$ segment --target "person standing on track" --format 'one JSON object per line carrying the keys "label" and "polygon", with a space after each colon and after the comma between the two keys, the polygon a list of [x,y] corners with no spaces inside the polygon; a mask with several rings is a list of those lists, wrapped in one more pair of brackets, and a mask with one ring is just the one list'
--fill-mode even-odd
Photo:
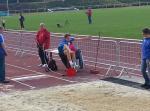
{"label": "person standing on track", "polygon": [[41,61],[41,64],[38,66],[46,67],[47,65],[48,60],[47,55],[45,50],[49,48],[50,44],[50,32],[47,32],[49,31],[45,28],[45,24],[44,23],[40,23],[40,28],[38,32],[37,33],[36,37],[36,41],[38,49],[39,56]]}
{"label": "person standing on track", "polygon": [[[141,71],[143,75],[145,82],[143,85],[140,86],[146,89],[150,89],[150,29],[146,28],[142,30],[143,34],[143,40],[141,50],[142,48],[142,58]],[[148,73],[145,71],[148,70]]]}
{"label": "person standing on track", "polygon": [[20,13],[20,17],[19,18],[21,30],[24,29],[24,23],[25,19],[23,15],[21,14],[23,13]]}
{"label": "person standing on track", "polygon": [[9,81],[6,81],[5,76],[5,56],[7,56],[7,53],[5,47],[3,33],[3,27],[0,26],[0,83],[9,83]]}
{"label": "person standing on track", "polygon": [[92,24],[92,9],[89,7],[86,12],[88,19],[89,24]]}

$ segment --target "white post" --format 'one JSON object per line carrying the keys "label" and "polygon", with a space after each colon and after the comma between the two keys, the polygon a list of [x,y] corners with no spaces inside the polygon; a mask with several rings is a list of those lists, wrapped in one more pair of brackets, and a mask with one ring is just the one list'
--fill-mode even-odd
{"label": "white post", "polygon": [[9,15],[9,1],[7,0],[7,15]]}
{"label": "white post", "polygon": [[46,12],[46,2],[47,1],[43,0],[44,4],[44,12]]}
{"label": "white post", "polygon": [[139,8],[141,5],[141,1],[139,0]]}
{"label": "white post", "polygon": [[17,3],[19,3],[19,0],[17,0]]}

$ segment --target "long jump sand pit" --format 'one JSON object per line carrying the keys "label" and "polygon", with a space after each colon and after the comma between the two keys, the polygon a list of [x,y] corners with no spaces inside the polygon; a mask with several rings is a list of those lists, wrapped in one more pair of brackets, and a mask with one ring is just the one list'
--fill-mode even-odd
{"label": "long jump sand pit", "polygon": [[65,86],[61,86],[53,87],[45,89],[28,91],[20,91],[12,93],[5,94],[1,94],[0,97],[0,111],[150,111],[150,92],[146,90],[143,90],[129,87],[116,84],[100,80],[95,82],[83,83]]}

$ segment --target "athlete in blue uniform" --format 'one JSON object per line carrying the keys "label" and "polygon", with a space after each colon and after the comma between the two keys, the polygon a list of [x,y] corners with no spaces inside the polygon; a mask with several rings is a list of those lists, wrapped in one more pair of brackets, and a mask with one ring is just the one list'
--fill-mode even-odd
{"label": "athlete in blue uniform", "polygon": [[[141,71],[143,75],[145,82],[142,86],[143,87],[147,89],[149,89],[150,87],[150,29],[146,28],[144,29],[143,30],[143,37],[142,48],[141,46],[142,52],[141,51],[142,54],[142,58]],[[148,70],[148,73],[145,71]]]}
{"label": "athlete in blue uniform", "polygon": [[75,59],[75,53],[69,49],[69,46],[68,46],[70,42],[70,34],[66,34],[62,40],[60,42],[58,46],[58,49],[59,55],[63,63],[66,67],[67,68],[73,67],[74,63],[73,62]]}
{"label": "athlete in blue uniform", "polygon": [[5,56],[7,56],[7,55],[4,43],[3,30],[3,29],[0,25],[0,83],[9,83],[9,81],[6,81],[5,76]]}

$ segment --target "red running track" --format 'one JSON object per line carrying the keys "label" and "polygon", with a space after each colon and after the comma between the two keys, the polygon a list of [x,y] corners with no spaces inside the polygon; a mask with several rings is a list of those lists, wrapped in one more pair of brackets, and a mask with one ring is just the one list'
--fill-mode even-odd
{"label": "red running track", "polygon": [[[45,88],[54,86],[63,85],[73,84],[81,82],[86,82],[98,80],[104,77],[101,75],[106,73],[109,67],[109,65],[103,65],[99,64],[99,66],[98,70],[100,70],[100,74],[96,75],[93,75],[89,73],[91,68],[93,68],[93,66],[86,66],[84,70],[79,71],[76,76],[71,78],[69,77],[62,77],[61,75],[65,73],[64,69],[65,69],[61,62],[58,59],[57,63],[59,68],[59,72],[45,72],[45,70],[44,69],[37,66],[40,63],[36,52],[36,46],[34,40],[35,35],[30,33],[25,36],[23,36],[24,42],[22,47],[24,48],[28,46],[29,46],[30,50],[32,46],[32,50],[35,55],[27,54],[25,53],[23,57],[17,56],[15,56],[15,51],[9,49],[9,55],[6,62],[7,68],[7,79],[11,80],[10,84],[9,84],[5,86],[0,84],[0,91],[7,92],[7,91],[26,90]],[[98,58],[99,58],[98,63],[102,62],[108,64],[117,64],[116,60],[119,56],[120,58],[120,64],[121,66],[123,62],[123,65],[128,67],[132,67],[134,68],[136,64],[139,64],[139,58],[138,54],[140,50],[139,49],[139,45],[137,46],[134,44],[127,44],[123,42],[121,43],[120,48],[120,55],[117,55],[115,42],[109,41],[101,41],[101,43],[99,51],[100,52]],[[87,56],[86,57],[87,63],[90,65],[94,65],[94,63],[88,61],[95,61],[95,54],[97,43],[97,38],[88,39],[90,38],[88,38],[83,40],[79,40],[78,45],[84,52],[82,53]],[[5,34],[7,39],[6,40],[7,46],[11,45],[15,48],[18,48],[14,45],[19,45],[21,40],[20,39],[20,33],[14,34],[10,33],[6,33],[8,34]],[[51,45],[52,48],[56,48],[60,38],[56,37],[53,37],[51,41],[53,41]],[[122,68],[118,67],[117,70],[119,70],[118,72],[114,70],[110,71],[111,74],[115,75],[119,74]],[[29,39],[32,40],[33,43],[29,42]],[[139,75],[139,72],[135,72],[133,73],[138,73]]]}
{"label": "red running track", "polygon": [[62,74],[65,74],[65,68],[60,61],[57,61],[57,63],[59,70],[56,72],[44,72],[46,71],[42,68],[37,66],[40,62],[38,56],[28,55],[27,54],[22,57],[18,56],[20,55],[15,56],[15,51],[9,50],[8,51],[8,55],[6,59],[6,77],[9,81],[10,79],[10,83],[6,85],[0,84],[0,92],[11,92],[21,90],[21,91],[26,90],[33,90],[55,86],[60,86],[65,85],[74,84],[82,82],[86,82],[95,81],[103,78],[100,74],[96,75],[90,74],[89,68],[87,67],[83,70],[79,70],[76,76],[72,77],[62,76]]}

